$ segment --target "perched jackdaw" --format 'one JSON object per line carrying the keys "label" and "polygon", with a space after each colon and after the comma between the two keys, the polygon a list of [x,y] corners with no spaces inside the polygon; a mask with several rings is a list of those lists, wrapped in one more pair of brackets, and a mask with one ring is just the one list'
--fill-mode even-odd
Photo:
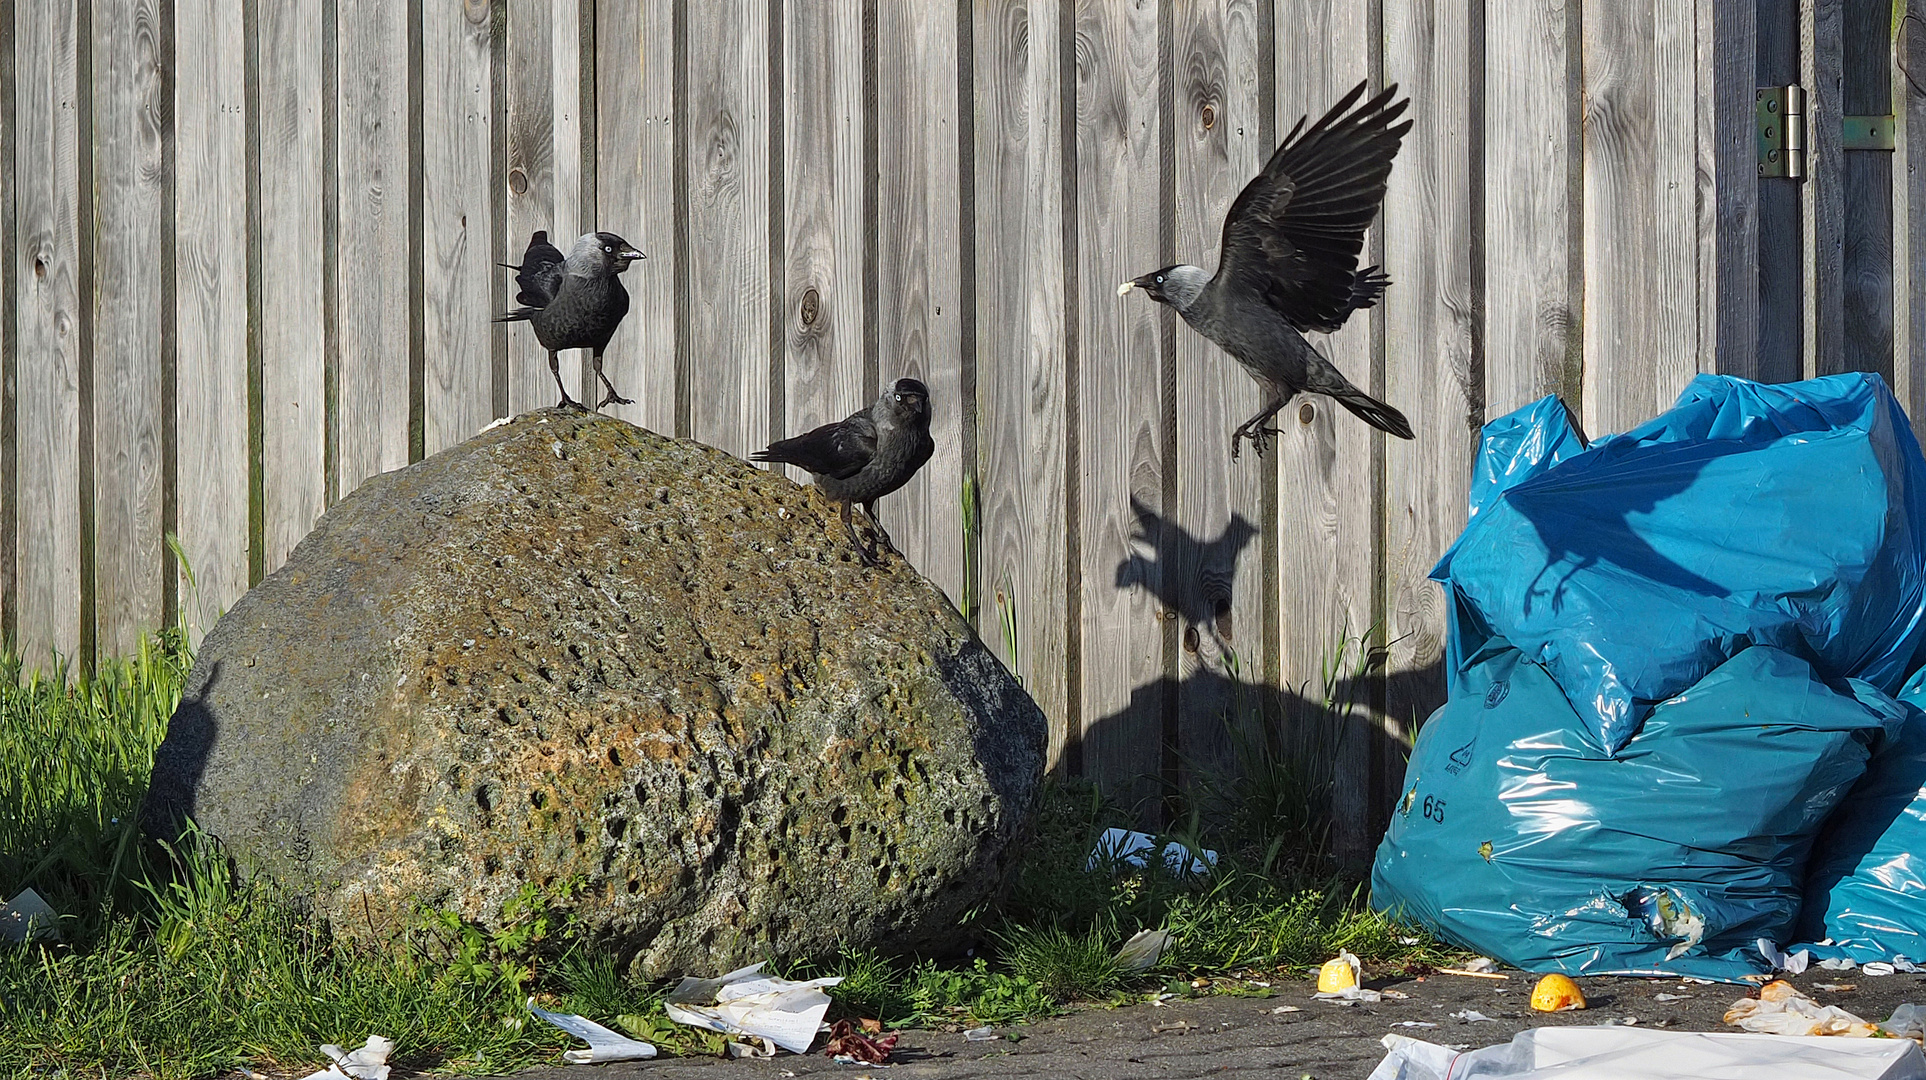
{"label": "perched jackdaw", "polygon": [[1277,430],[1265,426],[1298,392],[1329,394],[1367,423],[1399,438],[1413,438],[1408,421],[1398,410],[1361,392],[1302,336],[1304,331],[1335,332],[1355,310],[1372,306],[1390,281],[1376,266],[1356,269],[1364,235],[1385,194],[1392,161],[1411,122],[1393,125],[1410,101],[1391,102],[1395,85],[1347,114],[1367,88],[1361,82],[1307,131],[1301,118],[1261,171],[1240,193],[1225,216],[1216,275],[1194,265],[1173,265],[1121,284],[1119,296],[1135,288],[1176,309],[1188,324],[1230,353],[1265,390],[1265,408],[1232,432],[1232,458],[1238,457],[1239,439],[1248,439],[1261,457]]}
{"label": "perched jackdaw", "polygon": [[582,407],[568,395],[559,373],[558,350],[577,348],[591,348],[594,372],[608,391],[596,408],[613,403],[632,403],[618,394],[603,372],[602,354],[629,307],[629,296],[617,277],[633,262],[647,257],[620,237],[606,231],[581,235],[566,259],[548,240],[546,231],[534,231],[521,265],[500,264],[517,272],[519,307],[497,318],[496,322],[529,321],[549,357],[549,365],[562,395],[561,406]]}
{"label": "perched jackdaw", "polygon": [[841,518],[850,539],[867,565],[878,565],[874,544],[864,547],[851,519],[851,503],[861,503],[883,545],[895,548],[877,520],[874,505],[877,499],[901,489],[931,457],[935,446],[929,432],[930,418],[927,386],[914,378],[897,379],[872,405],[839,422],[824,425],[800,436],[775,442],[751,456],[755,461],[794,464],[811,473],[817,487],[841,505]]}

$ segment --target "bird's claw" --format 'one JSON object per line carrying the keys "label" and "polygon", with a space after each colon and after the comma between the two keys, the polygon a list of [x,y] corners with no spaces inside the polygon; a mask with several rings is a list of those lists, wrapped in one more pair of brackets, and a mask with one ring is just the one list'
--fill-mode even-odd
{"label": "bird's claw", "polygon": [[597,407],[598,410],[611,404],[634,404],[633,400],[619,395],[611,391],[604,396]]}
{"label": "bird's claw", "polygon": [[561,400],[558,404],[557,408],[582,412],[586,412],[590,411],[585,405],[569,396],[564,394]]}

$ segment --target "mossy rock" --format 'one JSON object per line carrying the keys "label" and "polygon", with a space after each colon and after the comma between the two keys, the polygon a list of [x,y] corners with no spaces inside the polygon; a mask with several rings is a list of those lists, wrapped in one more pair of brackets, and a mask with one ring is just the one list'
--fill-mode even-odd
{"label": "mossy rock", "polygon": [[283,566],[240,600],[203,642],[180,709],[157,756],[147,821],[166,829],[189,815],[242,865],[309,896],[342,937],[389,936],[413,923],[418,901],[490,925],[522,885],[578,885],[570,910],[639,976],[721,972],[753,959],[822,955],[841,945],[937,950],[956,943],[958,915],[1001,889],[1035,807],[1044,764],[1045,719],[936,586],[893,555],[875,570],[857,559],[827,499],[703,444],[660,437],[613,418],[545,409],[522,416],[410,467],[372,479],[326,514]]}

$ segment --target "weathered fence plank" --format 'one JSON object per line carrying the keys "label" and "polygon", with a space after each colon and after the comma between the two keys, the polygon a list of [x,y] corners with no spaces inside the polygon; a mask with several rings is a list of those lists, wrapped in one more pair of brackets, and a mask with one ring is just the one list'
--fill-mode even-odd
{"label": "weathered fence plank", "polygon": [[334,420],[337,499],[369,477],[407,464],[409,443],[408,184],[407,5],[386,0],[338,0],[337,211],[338,355]]}
{"label": "weathered fence plank", "polygon": [[1756,378],[1760,369],[1762,185],[1757,179],[1756,100],[1745,93],[1762,85],[1758,26],[1761,4],[1731,4],[1716,0],[1696,0],[1699,107],[1696,119],[1699,167],[1696,178],[1699,203],[1699,369]]}
{"label": "weathered fence plank", "polygon": [[94,377],[95,621],[98,656],[121,656],[133,651],[141,632],[159,628],[163,616],[161,351],[162,166],[161,31],[157,0],[103,0],[95,5],[93,24],[95,230],[93,235]]}
{"label": "weathered fence plank", "polygon": [[191,194],[177,202],[176,288],[178,339],[178,390],[177,397],[179,538],[196,586],[180,583],[181,608],[190,626],[203,634],[248,586],[249,484],[247,405],[246,216],[234,210],[246,205],[243,65],[244,34],[240,6],[211,0],[179,0],[175,8],[179,68],[199,75],[177,80],[175,110],[179,191]]}
{"label": "weathered fence plank", "polygon": [[[1165,499],[1169,432],[1165,427],[1164,340],[1177,332],[1175,313],[1140,296],[1117,297],[1116,283],[1164,266],[1162,150],[1158,6],[1150,4],[1128,6],[1084,0],[1075,11],[1077,252],[1074,300],[1078,318],[1079,391],[1074,422],[1080,430],[1078,523],[1081,554],[1083,761],[1085,771],[1108,778],[1107,789],[1127,805],[1147,806],[1160,792],[1173,750],[1175,689],[1166,667],[1167,606],[1160,601],[1170,506]],[[1132,566],[1144,567],[1137,585],[1120,584]]]}
{"label": "weathered fence plank", "polygon": [[979,462],[974,493],[979,517],[979,602],[958,596],[964,609],[980,608],[979,627],[990,646],[1019,678],[1050,719],[1049,759],[1053,767],[1081,772],[1080,680],[1073,669],[1072,635],[1080,632],[1067,566],[1074,556],[1066,460],[1080,434],[1070,424],[1065,240],[1075,243],[1075,223],[1065,219],[1066,77],[1075,73],[1067,62],[1061,28],[1074,12],[1074,0],[1000,0],[968,7],[973,20],[976,351]]}
{"label": "weathered fence plank", "polygon": [[1388,650],[1383,724],[1387,735],[1374,766],[1373,828],[1384,822],[1403,772],[1403,751],[1429,713],[1444,702],[1445,596],[1427,574],[1462,528],[1467,510],[1464,490],[1484,413],[1483,373],[1473,363],[1478,343],[1477,294],[1483,269],[1472,262],[1473,162],[1482,152],[1475,110],[1482,90],[1472,59],[1472,28],[1480,17],[1476,0],[1386,0],[1384,77],[1410,96],[1412,125],[1392,174],[1382,217],[1386,270],[1394,283],[1384,297],[1386,397],[1412,421],[1416,441],[1385,439],[1386,642]]}
{"label": "weathered fence plank", "polygon": [[609,406],[606,413],[659,432],[674,434],[678,424],[676,295],[685,275],[673,239],[676,202],[674,176],[678,167],[672,129],[676,78],[670,0],[603,0],[596,10],[595,98],[611,106],[598,111],[595,166],[597,226],[618,233],[646,252],[647,258],[632,265],[623,277],[631,298],[631,311],[606,355],[606,367],[616,385],[634,404]]}
{"label": "weathered fence plank", "polygon": [[1655,276],[1641,301],[1653,308],[1651,353],[1623,358],[1626,364],[1643,364],[1650,371],[1651,387],[1644,414],[1625,417],[1627,427],[1666,411],[1700,370],[1699,316],[1701,272],[1717,272],[1700,266],[1698,169],[1698,117],[1708,90],[1698,87],[1700,68],[1697,55],[1696,0],[1654,0],[1654,35],[1651,46],[1654,87],[1696,87],[1697,93],[1660,92],[1653,95],[1653,195]]}
{"label": "weathered fence plank", "polygon": [[[1204,336],[1179,326],[1176,335],[1176,503],[1164,526],[1164,543],[1145,554],[1156,562],[1165,606],[1180,624],[1177,708],[1182,721],[1178,743],[1184,767],[1211,776],[1233,768],[1238,744],[1255,736],[1263,715],[1254,689],[1275,668],[1262,655],[1267,604],[1261,525],[1268,464],[1252,455],[1232,462],[1230,431],[1262,407],[1262,394],[1240,366]],[[1175,167],[1175,260],[1215,269],[1223,220],[1234,197],[1265,163],[1272,149],[1263,140],[1276,101],[1264,99],[1270,83],[1258,75],[1273,60],[1268,42],[1260,40],[1258,5],[1245,0],[1178,5],[1171,28]]]}
{"label": "weathered fence plank", "polygon": [[19,495],[16,544],[19,648],[29,664],[48,664],[55,654],[72,660],[78,654],[81,638],[79,409],[81,368],[77,147],[78,143],[77,12],[74,0],[51,0],[16,8],[15,157],[16,232],[12,253],[19,296],[10,303],[17,322],[16,408]]}
{"label": "weathered fence plank", "polygon": [[[1379,545],[1377,505],[1379,490],[1372,463],[1372,430],[1326,397],[1306,395],[1279,415],[1279,576],[1281,633],[1280,684],[1285,690],[1282,743],[1308,762],[1330,762],[1338,781],[1333,790],[1334,852],[1352,865],[1366,858],[1377,837],[1368,833],[1370,771],[1378,738],[1373,684],[1361,664],[1357,642],[1378,629],[1373,584]],[[1372,36],[1366,7],[1346,0],[1287,0],[1277,11],[1277,128],[1285,136],[1302,116],[1312,123],[1371,71]],[[1366,313],[1352,317],[1340,332],[1314,342],[1356,385],[1371,391],[1374,352],[1382,344],[1376,316]],[[1320,709],[1328,695],[1333,707],[1328,716]]]}
{"label": "weathered fence plank", "polygon": [[782,197],[771,185],[771,4],[766,0],[718,0],[706,18],[684,16],[688,35],[683,116],[684,229],[687,261],[684,341],[689,399],[687,429],[690,436],[743,457],[789,431],[771,432],[772,357],[771,348],[771,200]]}
{"label": "weathered fence plank", "polygon": [[[579,97],[579,15],[574,0],[555,0],[549,3],[507,3],[504,73],[505,93],[504,249],[500,261],[518,266],[533,232],[546,231],[551,242],[565,248],[575,233],[580,190],[579,177],[572,188],[557,182],[557,145],[564,129],[575,122]],[[507,324],[507,415],[555,404],[559,398],[547,367],[547,354],[527,324]],[[513,271],[495,267],[496,287],[491,294],[501,311],[516,306]],[[557,65],[557,53],[576,57],[573,66]],[[563,378],[571,379],[578,371],[572,365]]]}
{"label": "weathered fence plank", "polygon": [[[1890,382],[1894,373],[1894,177],[1890,151],[1842,149],[1842,234],[1841,291],[1843,344],[1839,360],[1845,370],[1878,372]],[[1845,115],[1882,116],[1892,114],[1891,56],[1892,4],[1886,0],[1848,0],[1843,15],[1841,109]]]}
{"label": "weathered fence plank", "polygon": [[259,192],[260,303],[258,335],[262,378],[263,571],[276,569],[324,510],[325,368],[322,281],[323,222],[322,217],[322,59],[321,8],[317,4],[263,3],[258,9],[260,101]]}
{"label": "weathered fence plank", "polygon": [[470,438],[494,418],[493,304],[497,280],[494,254],[492,152],[491,3],[487,0],[462,0],[458,3],[424,4],[421,10],[423,114],[437,119],[423,125],[421,233],[423,278],[423,450],[427,455]]}
{"label": "weathered fence plank", "polygon": [[[854,3],[827,5],[793,3],[784,5],[784,217],[787,241],[782,309],[785,313],[786,350],[783,358],[784,436],[792,436],[841,418],[870,401],[872,388],[865,385],[862,266],[865,235],[863,185],[865,181],[862,8]],[[806,482],[807,474],[788,466],[789,475]]]}
{"label": "weathered fence plank", "polygon": [[1895,207],[1894,296],[1894,391],[1912,419],[1915,433],[1926,432],[1926,374],[1917,370],[1915,358],[1926,356],[1926,93],[1913,88],[1916,80],[1926,80],[1926,7],[1918,0],[1907,0],[1898,31],[1895,60],[1890,77],[1899,125],[1895,151],[1891,160]]}
{"label": "weathered fence plank", "polygon": [[935,4],[903,5],[885,2],[877,4],[876,113],[878,193],[876,199],[877,368],[881,387],[900,377],[916,377],[930,387],[935,456],[912,483],[878,507],[887,531],[911,562],[961,604],[964,568],[962,498],[964,468],[961,419],[974,402],[964,400],[965,369],[975,358],[961,355],[962,330],[958,113],[958,10]]}
{"label": "weathered fence plank", "polygon": [[1580,234],[1579,149],[1578,7],[1563,0],[1524,0],[1492,14],[1485,28],[1485,98],[1495,121],[1484,125],[1484,298],[1485,420],[1504,415],[1549,393],[1560,393],[1576,407],[1582,372],[1580,317],[1583,284],[1570,242]]}
{"label": "weathered fence plank", "polygon": [[1803,185],[1804,325],[1804,377],[1847,371],[1844,322],[1845,158],[1841,144],[1843,123],[1843,25],[1846,0],[1804,0],[1799,5],[1799,54],[1803,68],[1801,81],[1806,88],[1807,156],[1808,181]]}

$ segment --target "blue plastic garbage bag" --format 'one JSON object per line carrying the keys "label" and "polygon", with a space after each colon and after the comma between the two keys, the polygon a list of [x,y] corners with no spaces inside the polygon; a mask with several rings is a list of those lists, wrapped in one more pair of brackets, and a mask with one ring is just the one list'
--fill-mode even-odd
{"label": "blue plastic garbage bag", "polygon": [[1808,872],[1801,938],[1818,958],[1842,956],[1861,963],[1902,958],[1926,964],[1926,710],[1926,671],[1919,673],[1904,688],[1898,700],[1910,711],[1904,726],[1871,760],[1865,776],[1822,831]]}
{"label": "blue plastic garbage bag", "polygon": [[1530,971],[1572,974],[1663,974],[1733,981],[1768,969],[1756,941],[1787,942],[1797,925],[1806,857],[1824,818],[1864,772],[1870,748],[1905,721],[1901,706],[1862,682],[1829,687],[1804,660],[1770,647],[1750,647],[1656,710],[1637,734],[1613,756],[1543,668],[1497,637],[1478,648],[1455,678],[1449,702],[1423,726],[1372,875],[1372,906],[1425,924],[1448,940]]}
{"label": "blue plastic garbage bag", "polygon": [[1654,704],[1680,692],[1750,644],[1772,645],[1811,660],[1824,678],[1858,677],[1891,694],[1919,664],[1926,633],[1926,464],[1901,409],[1878,376],[1856,373],[1775,386],[1722,376],[1699,375],[1671,410],[1638,428],[1572,453],[1577,436],[1552,398],[1488,425],[1476,473],[1472,518],[1432,573],[1489,628],[1544,665],[1608,750],[1623,747]]}

